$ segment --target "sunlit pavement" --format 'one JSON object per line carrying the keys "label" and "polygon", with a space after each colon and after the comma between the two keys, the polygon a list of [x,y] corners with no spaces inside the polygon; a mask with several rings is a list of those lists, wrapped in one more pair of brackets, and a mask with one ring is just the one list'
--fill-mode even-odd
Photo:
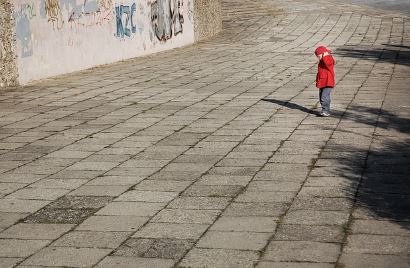
{"label": "sunlit pavement", "polygon": [[[224,0],[224,31],[213,39],[195,45],[35,83],[28,87],[0,91],[0,267],[226,267],[408,267],[410,249],[409,124],[410,112],[410,20],[396,13],[317,0],[302,3],[280,0]],[[336,60],[337,85],[332,94],[332,117],[318,117],[318,92],[314,85],[317,63],[312,51],[321,43],[333,49]]]}

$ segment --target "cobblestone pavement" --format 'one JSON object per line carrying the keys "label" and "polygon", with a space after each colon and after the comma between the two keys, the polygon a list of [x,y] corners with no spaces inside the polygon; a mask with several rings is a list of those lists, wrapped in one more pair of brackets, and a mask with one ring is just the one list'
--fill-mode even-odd
{"label": "cobblestone pavement", "polygon": [[[253,6],[247,0],[226,1],[227,13],[223,33],[214,39],[191,46],[39,82],[27,87],[2,91],[0,99],[0,267],[255,267],[396,267],[410,267],[410,189],[409,185],[410,129],[410,20],[406,17],[369,8],[336,4],[326,1],[301,2],[260,0]],[[317,63],[312,51],[319,44],[324,44],[335,50],[337,82],[333,95],[333,116],[326,118],[317,117],[318,93],[314,86]]]}

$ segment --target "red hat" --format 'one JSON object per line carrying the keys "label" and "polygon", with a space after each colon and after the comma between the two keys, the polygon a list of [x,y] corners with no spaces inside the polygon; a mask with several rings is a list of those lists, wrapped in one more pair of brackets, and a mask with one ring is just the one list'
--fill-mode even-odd
{"label": "red hat", "polygon": [[316,56],[323,54],[325,52],[331,53],[332,51],[328,49],[324,46],[320,46],[316,48],[315,53]]}

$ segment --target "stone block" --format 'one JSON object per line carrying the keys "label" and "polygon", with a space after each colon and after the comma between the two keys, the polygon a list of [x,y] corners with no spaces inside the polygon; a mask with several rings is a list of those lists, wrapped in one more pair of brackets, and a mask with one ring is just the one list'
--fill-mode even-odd
{"label": "stone block", "polygon": [[51,246],[58,247],[62,247],[85,248],[107,248],[114,249],[120,246],[131,234],[131,232],[106,232],[84,231],[73,231],[66,234],[54,242]]}
{"label": "stone block", "polygon": [[136,238],[160,238],[183,239],[190,239],[194,240],[199,238],[207,229],[210,225],[202,224],[185,224],[163,223],[150,223],[139,230],[133,237]]}
{"label": "stone block", "polygon": [[218,210],[198,210],[176,209],[164,209],[157,214],[151,221],[154,222],[175,223],[208,224],[212,224],[217,217],[221,212]]}
{"label": "stone block", "polygon": [[244,217],[233,217],[223,216],[218,219],[209,230],[214,231],[223,231],[246,232],[261,232],[273,233],[276,227],[276,223],[274,219],[270,217],[250,217],[252,216]]}
{"label": "stone block", "polygon": [[199,240],[196,246],[200,248],[221,248],[226,249],[249,250],[258,251],[264,248],[273,232],[271,233],[265,233],[243,232],[229,232],[213,231],[209,231]]}
{"label": "stone block", "polygon": [[254,267],[255,262],[258,258],[258,253],[254,251],[247,251],[228,249],[211,249],[194,248],[187,254],[180,264],[181,267],[194,267],[198,268],[203,267],[223,268],[248,267]]}
{"label": "stone block", "polygon": [[83,267],[89,267],[94,265],[99,262],[102,258],[110,253],[111,249],[82,248],[61,247],[48,247],[33,255],[22,263],[23,265],[42,266],[60,266]]}
{"label": "stone block", "polygon": [[27,240],[13,239],[1,239],[0,248],[0,257],[25,258],[33,254],[50,243],[50,240],[31,240],[25,239]]}
{"label": "stone block", "polygon": [[262,260],[267,260],[283,262],[315,262],[319,263],[328,262],[336,262],[341,250],[341,246],[338,244],[315,242],[305,241],[272,241],[268,246]]}
{"label": "stone block", "polygon": [[51,240],[56,239],[73,228],[75,225],[67,224],[34,224],[20,223],[15,225],[0,233],[0,238],[28,239]]}
{"label": "stone block", "polygon": [[103,231],[110,232],[131,232],[135,231],[147,222],[149,218],[134,216],[92,216],[79,225],[76,230],[83,231],[100,231],[105,232]]}

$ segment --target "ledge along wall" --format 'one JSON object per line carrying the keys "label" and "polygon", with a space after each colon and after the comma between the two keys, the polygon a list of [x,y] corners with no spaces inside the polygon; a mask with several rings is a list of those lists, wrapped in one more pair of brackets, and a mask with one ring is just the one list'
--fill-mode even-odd
{"label": "ledge along wall", "polygon": [[[215,18],[221,18],[220,11],[215,12],[215,8],[220,7],[221,0],[105,0],[1,0],[1,8],[6,7],[4,16],[9,18],[12,30],[5,33],[1,32],[0,50],[8,45],[5,54],[10,62],[9,66],[14,65],[14,84],[24,85],[31,81],[81,70],[100,65],[106,64],[187,45],[214,35],[221,30],[221,23],[215,22]],[[13,74],[0,79],[13,81]]]}

